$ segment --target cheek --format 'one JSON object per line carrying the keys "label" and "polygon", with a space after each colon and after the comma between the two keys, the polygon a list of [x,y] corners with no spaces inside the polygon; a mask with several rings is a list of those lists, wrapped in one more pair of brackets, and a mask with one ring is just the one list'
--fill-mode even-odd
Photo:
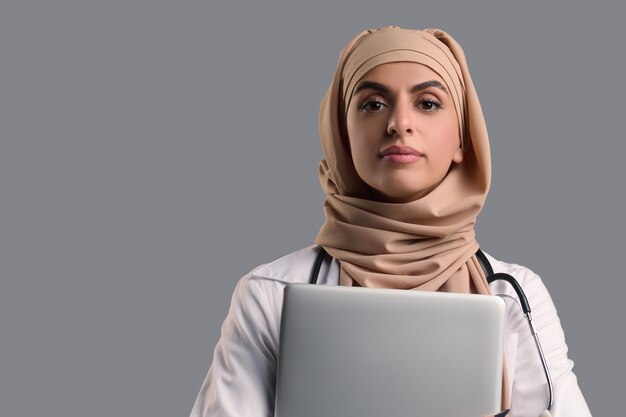
{"label": "cheek", "polygon": [[358,132],[352,132],[352,135],[349,135],[349,142],[350,148],[349,150],[355,169],[356,167],[358,172],[366,162],[367,148],[367,138],[363,136],[358,134]]}
{"label": "cheek", "polygon": [[347,127],[348,141],[351,154],[355,163],[366,155],[373,145],[375,141],[375,128],[370,124],[361,122],[356,122],[349,119],[347,122]]}
{"label": "cheek", "polygon": [[442,146],[448,151],[452,152],[461,146],[460,140],[459,131],[455,118],[454,123],[449,122],[441,125],[439,131],[439,141]]}

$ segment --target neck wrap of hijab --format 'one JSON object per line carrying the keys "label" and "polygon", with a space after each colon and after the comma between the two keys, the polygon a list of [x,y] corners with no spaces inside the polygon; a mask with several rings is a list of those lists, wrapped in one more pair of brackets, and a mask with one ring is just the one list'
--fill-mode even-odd
{"label": "neck wrap of hijab", "polygon": [[[487,130],[479,101],[470,76],[463,51],[458,43],[447,33],[439,29],[409,30],[396,27],[365,30],[348,43],[341,53],[335,75],[320,107],[319,126],[324,158],[319,165],[320,183],[327,196],[324,205],[325,221],[314,241],[340,262],[340,285],[352,286],[490,294],[486,277],[475,255],[479,247],[475,237],[474,225],[488,193],[491,176],[490,153]],[[454,104],[457,115],[464,158],[462,164],[454,164],[444,179],[428,194],[417,200],[406,203],[390,203],[378,200],[356,172],[350,153],[345,125],[346,112],[355,86],[368,71],[379,65],[392,62],[414,62],[427,66],[442,78]],[[502,405],[505,409],[509,404],[505,366]]]}

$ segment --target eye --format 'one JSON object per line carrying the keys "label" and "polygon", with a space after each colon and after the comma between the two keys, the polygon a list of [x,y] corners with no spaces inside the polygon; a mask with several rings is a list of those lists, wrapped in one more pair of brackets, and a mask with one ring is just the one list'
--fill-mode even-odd
{"label": "eye", "polygon": [[359,107],[360,110],[373,113],[378,112],[382,110],[388,106],[385,103],[379,99],[375,98],[371,99],[368,99],[363,102]]}
{"label": "eye", "polygon": [[442,108],[442,104],[437,100],[433,98],[424,98],[419,100],[418,105],[419,107],[425,111],[429,112],[433,112]]}

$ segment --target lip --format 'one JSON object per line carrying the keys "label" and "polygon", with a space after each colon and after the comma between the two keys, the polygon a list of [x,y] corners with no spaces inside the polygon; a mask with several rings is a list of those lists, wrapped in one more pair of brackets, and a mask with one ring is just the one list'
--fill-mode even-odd
{"label": "lip", "polygon": [[414,162],[424,156],[424,154],[420,152],[409,146],[393,145],[386,148],[379,153],[379,157],[380,157],[384,160],[396,163],[405,164]]}

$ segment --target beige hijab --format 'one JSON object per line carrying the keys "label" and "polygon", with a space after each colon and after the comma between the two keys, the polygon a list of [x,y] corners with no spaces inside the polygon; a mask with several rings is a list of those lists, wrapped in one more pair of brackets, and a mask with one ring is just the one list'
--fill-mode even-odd
{"label": "beige hijab", "polygon": [[[475,237],[474,225],[488,193],[491,175],[490,153],[487,131],[479,101],[468,70],[464,54],[459,44],[447,33],[439,29],[409,30],[394,27],[363,31],[347,44],[341,53],[334,78],[321,104],[319,120],[320,137],[325,158],[319,164],[320,182],[327,196],[324,205],[325,221],[314,241],[340,262],[340,285],[488,294],[489,286],[475,254],[479,247]],[[345,127],[345,114],[355,86],[369,70],[381,64],[402,61],[426,65],[443,79],[454,103],[460,129],[464,158],[461,164],[454,164],[442,182],[426,196],[408,203],[392,203],[375,201],[370,189],[357,174],[350,154]],[[503,408],[508,407],[508,392],[505,375],[503,389]]]}

